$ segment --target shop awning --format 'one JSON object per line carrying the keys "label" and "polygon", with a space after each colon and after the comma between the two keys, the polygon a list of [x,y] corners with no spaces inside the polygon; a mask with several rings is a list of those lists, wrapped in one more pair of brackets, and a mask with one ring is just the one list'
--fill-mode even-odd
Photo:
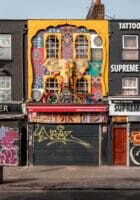
{"label": "shop awning", "polygon": [[59,112],[107,112],[108,110],[108,109],[107,105],[28,105],[27,108],[28,112],[48,112],[46,113],[54,112],[58,113]]}

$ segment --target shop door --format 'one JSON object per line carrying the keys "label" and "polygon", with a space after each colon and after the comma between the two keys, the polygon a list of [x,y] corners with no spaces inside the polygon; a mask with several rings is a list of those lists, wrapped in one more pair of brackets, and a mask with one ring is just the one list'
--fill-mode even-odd
{"label": "shop door", "polygon": [[113,164],[116,165],[126,165],[126,134],[127,136],[126,132],[126,128],[122,128],[121,126],[121,128],[117,127],[118,128],[113,128]]}

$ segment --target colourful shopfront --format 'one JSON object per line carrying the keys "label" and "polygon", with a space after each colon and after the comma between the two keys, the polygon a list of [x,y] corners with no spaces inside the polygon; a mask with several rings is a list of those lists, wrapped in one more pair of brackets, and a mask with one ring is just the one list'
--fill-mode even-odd
{"label": "colourful shopfront", "polygon": [[[105,20],[28,20],[28,98],[29,102],[27,105],[29,133],[29,156],[34,164],[88,164],[97,165],[101,164],[101,140],[103,132],[107,134],[107,116],[108,108],[106,100],[106,97],[108,93],[108,22]],[[78,154],[82,156],[77,157]]]}

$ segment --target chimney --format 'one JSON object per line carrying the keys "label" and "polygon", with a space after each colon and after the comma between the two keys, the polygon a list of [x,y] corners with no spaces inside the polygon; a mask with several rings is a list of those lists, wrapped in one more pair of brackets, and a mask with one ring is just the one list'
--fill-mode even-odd
{"label": "chimney", "polygon": [[101,0],[96,0],[95,4],[98,5],[102,4],[101,3]]}
{"label": "chimney", "polygon": [[90,8],[87,15],[86,19],[104,19],[104,6],[101,2],[101,0],[96,0],[96,2],[93,1],[95,0],[92,0]]}

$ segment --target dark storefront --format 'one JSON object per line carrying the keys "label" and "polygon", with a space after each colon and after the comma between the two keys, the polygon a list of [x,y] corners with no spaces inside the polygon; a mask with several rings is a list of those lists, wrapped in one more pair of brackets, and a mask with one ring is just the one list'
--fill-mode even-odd
{"label": "dark storefront", "polygon": [[[54,124],[53,125],[47,124],[35,124],[34,130],[34,134],[33,138],[34,142],[34,163],[37,164],[65,164],[63,165],[72,164],[93,164],[98,165],[99,163],[99,126],[97,125],[91,126],[93,125],[79,125],[58,124],[60,125]],[[37,131],[38,128],[38,133]]]}
{"label": "dark storefront", "polygon": [[112,149],[112,154],[110,158],[113,165],[136,165],[136,166],[140,165],[139,155],[140,147],[139,137],[140,125],[140,119],[139,121],[140,113],[140,67],[139,63],[140,55],[139,49],[140,45],[140,21],[136,20],[111,20],[110,23],[110,52],[109,75],[109,104],[110,126],[110,130],[111,137],[110,142]]}
{"label": "dark storefront", "polygon": [[[107,134],[107,106],[86,106],[84,110],[88,110],[92,111],[83,113],[84,107],[80,106],[67,106],[67,110],[70,112],[63,112],[63,106],[56,107],[56,105],[52,106],[42,106],[28,105],[29,129],[29,162],[35,165],[54,165],[52,164],[59,165],[99,165],[104,164],[101,159],[103,155],[104,161],[106,161],[105,155],[105,151],[102,152],[101,142],[103,138],[103,135]],[[49,113],[52,109],[54,113]],[[61,112],[57,111],[61,108]],[[78,112],[73,113],[74,110]]]}
{"label": "dark storefront", "polygon": [[25,99],[25,76],[26,54],[26,47],[27,49],[26,40],[26,21],[22,20],[1,20],[0,23],[0,165],[6,165],[13,166],[21,164],[26,164],[26,126],[25,119],[24,115],[22,111],[23,103]]}

